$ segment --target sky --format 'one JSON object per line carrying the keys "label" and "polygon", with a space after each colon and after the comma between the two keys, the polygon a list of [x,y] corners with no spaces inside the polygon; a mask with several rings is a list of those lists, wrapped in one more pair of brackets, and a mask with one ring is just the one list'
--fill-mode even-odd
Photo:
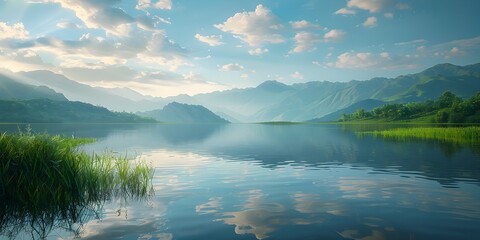
{"label": "sky", "polygon": [[0,59],[2,71],[22,71],[47,70],[64,75],[73,80],[93,86],[108,87],[128,87],[143,94],[162,97],[184,94],[190,95],[227,89],[253,87],[267,80],[275,80],[288,84],[316,81],[334,81],[367,80],[374,77],[389,77],[418,72],[433,65],[447,62],[459,65],[466,65],[480,62],[480,1],[476,0],[243,0],[27,0],[0,0]]}

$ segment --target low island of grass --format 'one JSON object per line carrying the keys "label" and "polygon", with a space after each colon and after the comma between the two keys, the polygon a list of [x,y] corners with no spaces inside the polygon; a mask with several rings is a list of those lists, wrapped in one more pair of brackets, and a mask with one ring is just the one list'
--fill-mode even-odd
{"label": "low island of grass", "polygon": [[388,139],[401,140],[399,141],[406,140],[418,139],[423,140],[432,140],[456,143],[463,144],[480,144],[480,127],[476,126],[471,126],[469,127],[420,127],[404,128],[400,128],[360,133],[363,134],[372,134],[377,137],[382,137]]}
{"label": "low island of grass", "polygon": [[45,238],[52,229],[58,227],[68,229],[75,232],[74,226],[80,226],[85,217],[85,213],[94,213],[100,209],[104,202],[116,197],[122,197],[135,198],[148,196],[152,192],[151,179],[154,171],[144,163],[133,165],[127,159],[115,157],[111,154],[93,155],[79,150],[78,145],[93,142],[93,139],[76,139],[38,134],[0,134],[0,234],[13,237],[20,231],[31,232],[33,238]]}

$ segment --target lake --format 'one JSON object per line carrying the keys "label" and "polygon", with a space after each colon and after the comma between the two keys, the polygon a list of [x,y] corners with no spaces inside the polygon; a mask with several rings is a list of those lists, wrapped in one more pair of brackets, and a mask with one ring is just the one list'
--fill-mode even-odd
{"label": "lake", "polygon": [[[155,194],[147,199],[106,202],[99,215],[85,218],[80,235],[83,239],[475,239],[480,227],[480,146],[467,146],[435,141],[394,141],[354,134],[357,130],[374,127],[309,124],[275,125],[253,124],[199,125],[163,124],[117,124],[113,125],[91,124],[32,124],[33,131],[70,136],[96,138],[98,142],[83,147],[88,153],[109,151],[135,159],[143,159],[155,167],[153,182]],[[54,228],[49,235],[51,239],[75,237],[68,231]],[[16,132],[26,126],[2,124],[0,131]],[[18,238],[28,238],[29,232]]]}

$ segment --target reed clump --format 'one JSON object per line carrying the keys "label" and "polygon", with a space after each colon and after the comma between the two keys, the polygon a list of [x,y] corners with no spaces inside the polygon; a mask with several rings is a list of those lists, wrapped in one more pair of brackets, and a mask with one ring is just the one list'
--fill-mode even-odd
{"label": "reed clump", "polygon": [[480,127],[476,126],[472,126],[470,127],[423,127],[401,128],[369,132],[363,134],[372,134],[377,137],[381,137],[389,139],[400,140],[410,140],[414,139],[429,140],[433,140],[456,143],[463,144],[480,144]]}
{"label": "reed clump", "polygon": [[11,237],[17,232],[27,227],[31,228],[32,238],[44,238],[50,231],[54,227],[70,228],[76,224],[80,224],[85,212],[93,213],[100,209],[104,202],[115,197],[136,198],[142,198],[147,196],[152,192],[151,179],[154,171],[144,163],[133,165],[125,158],[119,158],[110,153],[100,154],[88,154],[78,149],[78,145],[93,142],[93,139],[76,139],[44,134],[21,134],[14,135],[0,134],[0,232]]}

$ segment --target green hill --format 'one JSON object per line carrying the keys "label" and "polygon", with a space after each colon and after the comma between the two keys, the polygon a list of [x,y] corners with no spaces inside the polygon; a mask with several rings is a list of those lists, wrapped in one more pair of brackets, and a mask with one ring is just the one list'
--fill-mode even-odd
{"label": "green hill", "polygon": [[33,100],[19,100],[15,101],[11,100],[0,100],[0,122],[23,123],[108,123],[140,123],[155,122],[154,120],[145,118],[129,113],[112,112],[107,109],[80,102],[58,101],[47,99],[37,99]]}
{"label": "green hill", "polygon": [[220,117],[204,107],[199,105],[190,105],[173,102],[166,105],[163,109],[139,113],[139,115],[152,118],[162,122],[183,123],[228,123],[228,121]]}

